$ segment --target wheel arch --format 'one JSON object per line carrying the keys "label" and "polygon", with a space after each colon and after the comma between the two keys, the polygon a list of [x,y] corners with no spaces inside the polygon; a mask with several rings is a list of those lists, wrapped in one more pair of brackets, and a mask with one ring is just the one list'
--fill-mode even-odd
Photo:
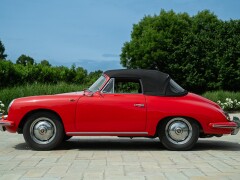
{"label": "wheel arch", "polygon": [[[52,110],[48,109],[34,109],[36,110],[32,110],[25,114],[23,118],[21,120],[18,126],[17,132],[20,134],[24,133],[23,132],[23,127],[26,122],[28,118],[34,114],[41,112],[46,112],[51,113],[57,116],[62,124],[63,125],[63,129],[64,127],[61,116],[56,112]],[[65,132],[65,129],[64,130]]]}
{"label": "wheel arch", "polygon": [[164,122],[169,120],[173,118],[179,117],[184,118],[190,120],[194,122],[197,122],[195,123],[199,126],[199,130],[200,134],[204,134],[203,128],[200,122],[194,118],[186,116],[168,116],[166,117],[165,117],[159,120],[158,124],[157,125],[155,131],[155,135],[153,136],[157,137],[158,135],[158,129],[160,129],[160,128],[163,124]]}

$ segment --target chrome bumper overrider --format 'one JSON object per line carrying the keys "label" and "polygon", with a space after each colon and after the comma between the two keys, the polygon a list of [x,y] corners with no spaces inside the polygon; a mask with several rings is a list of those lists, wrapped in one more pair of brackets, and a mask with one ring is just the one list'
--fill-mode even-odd
{"label": "chrome bumper overrider", "polygon": [[0,131],[5,131],[6,129],[6,127],[11,126],[13,126],[13,122],[12,121],[8,121],[8,119],[7,121],[8,115],[5,115],[1,117],[0,122]]}
{"label": "chrome bumper overrider", "polygon": [[240,119],[239,118],[234,116],[233,119],[233,123],[234,121],[237,125],[237,128],[234,129],[231,134],[234,135],[235,135],[239,132],[240,128]]}
{"label": "chrome bumper overrider", "polygon": [[209,123],[210,127],[215,128],[228,129],[232,129],[232,133],[230,134],[235,135],[239,132],[240,128],[240,120],[239,118],[234,116],[232,121],[228,122],[211,123],[210,124]]}

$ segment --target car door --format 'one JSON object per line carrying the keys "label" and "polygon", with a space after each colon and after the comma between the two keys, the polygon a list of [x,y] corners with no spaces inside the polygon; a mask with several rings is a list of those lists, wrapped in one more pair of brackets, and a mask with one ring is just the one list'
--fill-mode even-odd
{"label": "car door", "polygon": [[[144,94],[139,89],[142,89],[141,86],[140,80],[133,80],[139,84],[139,87],[134,87],[135,91],[129,92],[120,91],[116,91],[118,81],[114,79],[110,79],[109,82],[101,92],[97,92],[92,95],[94,96],[85,96],[80,99],[77,106],[76,119],[76,125],[79,132],[87,132],[91,133],[96,132],[104,133],[105,132],[109,132],[112,134],[120,134],[126,132],[137,132],[141,133],[145,133],[146,127],[146,102]],[[126,84],[123,84],[126,86],[122,89],[127,89],[128,88]],[[138,89],[137,93],[136,89]]]}

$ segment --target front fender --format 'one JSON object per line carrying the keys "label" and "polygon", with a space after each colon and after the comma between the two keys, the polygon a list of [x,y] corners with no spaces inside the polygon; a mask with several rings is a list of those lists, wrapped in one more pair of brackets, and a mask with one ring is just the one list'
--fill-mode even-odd
{"label": "front fender", "polygon": [[30,113],[34,111],[41,110],[45,110],[52,111],[59,115],[63,123],[65,130],[67,131],[75,129],[75,124],[76,106],[77,102],[81,96],[71,95],[52,95],[50,96],[35,96],[23,98],[15,99],[9,110],[8,116],[8,120],[12,121],[14,122],[14,126],[8,127],[7,130],[11,132],[16,132],[18,128],[21,121]]}

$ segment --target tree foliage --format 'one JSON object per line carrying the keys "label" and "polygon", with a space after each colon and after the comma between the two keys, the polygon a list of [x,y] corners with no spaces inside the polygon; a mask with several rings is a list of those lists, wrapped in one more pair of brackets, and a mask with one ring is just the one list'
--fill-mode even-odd
{"label": "tree foliage", "polygon": [[48,66],[51,67],[51,65],[48,60],[43,60],[39,63],[44,66]]}
{"label": "tree foliage", "polygon": [[173,11],[167,11],[161,10],[160,15],[146,16],[137,24],[133,25],[133,29],[131,35],[131,40],[125,43],[122,49],[121,58],[121,63],[124,67],[133,68],[156,69],[170,74],[176,81],[187,89],[196,92],[203,92],[207,90],[216,90],[220,89],[227,90],[235,90],[240,89],[240,20],[221,21],[216,15],[206,10],[201,12],[194,16],[190,16],[186,13],[176,13]]}
{"label": "tree foliage", "polygon": [[4,55],[5,49],[5,48],[0,39],[0,60],[2,60],[6,59],[7,55],[5,53]]}
{"label": "tree foliage", "polygon": [[[63,82],[70,83],[90,85],[92,83],[102,74],[102,71],[98,71],[92,72],[88,74],[86,70],[81,67],[77,67],[74,65],[70,68],[63,66],[52,66],[48,60],[43,60],[39,62],[41,63],[36,63],[33,58],[23,54],[17,59],[16,64],[9,60],[3,60],[6,56],[1,56],[0,61],[0,88],[7,87],[22,85],[27,84],[40,83],[55,84],[59,82]],[[3,45],[0,40],[1,53],[4,54],[5,49]]]}
{"label": "tree foliage", "polygon": [[86,84],[87,79],[88,75],[86,70],[81,67],[77,67],[73,66],[70,68],[62,66],[56,66],[52,67],[40,64],[29,65],[25,66],[25,64],[15,64],[10,61],[0,61],[0,87],[7,87],[20,85],[27,84],[38,83],[42,83],[55,84],[59,82],[73,83],[80,84]]}
{"label": "tree foliage", "polygon": [[35,60],[31,57],[23,54],[17,59],[16,64],[20,64],[24,66],[31,65],[33,65],[35,61],[33,61]]}

